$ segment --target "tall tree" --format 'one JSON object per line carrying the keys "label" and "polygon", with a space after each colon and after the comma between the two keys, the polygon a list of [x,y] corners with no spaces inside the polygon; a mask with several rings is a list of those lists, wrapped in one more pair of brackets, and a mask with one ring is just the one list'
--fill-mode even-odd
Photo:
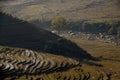
{"label": "tall tree", "polygon": [[58,29],[59,30],[67,28],[66,27],[66,21],[64,17],[58,17],[54,18],[51,22],[51,28],[54,29]]}

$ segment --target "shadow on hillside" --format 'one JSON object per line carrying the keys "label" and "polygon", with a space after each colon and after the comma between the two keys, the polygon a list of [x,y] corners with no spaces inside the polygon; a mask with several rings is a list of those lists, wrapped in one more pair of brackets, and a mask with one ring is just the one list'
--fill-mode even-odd
{"label": "shadow on hillside", "polygon": [[107,58],[103,58],[102,60],[107,60],[115,62],[120,62],[120,60]]}
{"label": "shadow on hillside", "polygon": [[[81,62],[84,64],[88,64],[86,65],[92,66],[103,67],[104,65],[96,63],[95,61],[93,61],[85,60]],[[99,61],[101,60],[96,60]]]}
{"label": "shadow on hillside", "polygon": [[48,31],[42,29],[32,24],[25,21],[20,20],[16,18],[13,18],[12,16],[1,13],[0,14],[0,39],[1,37],[0,41],[0,45],[5,46],[16,47],[30,49],[36,51],[52,53],[58,55],[62,55],[68,57],[70,57],[78,59],[92,59],[92,56],[85,51],[79,47],[74,43],[70,41],[56,35]]}

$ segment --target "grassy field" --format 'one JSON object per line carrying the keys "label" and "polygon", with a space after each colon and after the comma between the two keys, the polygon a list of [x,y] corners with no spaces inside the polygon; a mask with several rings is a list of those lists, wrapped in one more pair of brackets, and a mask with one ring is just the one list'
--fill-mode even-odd
{"label": "grassy field", "polygon": [[86,40],[74,39],[70,39],[76,43],[82,48],[92,55],[96,57],[101,57],[101,61],[96,61],[96,63],[101,64],[104,66],[102,67],[90,66],[86,64],[84,64],[82,68],[85,70],[89,71],[94,74],[95,74],[94,71],[99,70],[101,70],[105,72],[106,73],[110,71],[117,72],[119,76],[113,76],[115,77],[111,80],[119,80],[120,78],[120,68],[119,70],[120,64],[120,47],[115,46],[114,44],[101,42],[99,41],[90,41]]}
{"label": "grassy field", "polygon": [[96,57],[98,57],[102,56],[103,58],[107,58],[120,60],[120,47],[119,47],[114,44],[101,42],[102,41],[91,41],[85,40],[75,39],[71,39],[72,41],[76,43],[82,48],[92,55]]}
{"label": "grassy field", "polygon": [[[82,48],[95,57],[97,57],[101,59],[102,60],[96,61],[85,61],[80,63],[82,63],[82,67],[80,66],[75,67],[66,71],[60,72],[56,72],[48,74],[36,75],[28,75],[16,77],[16,79],[14,80],[27,80],[25,79],[30,80],[120,80],[120,71],[119,66],[120,68],[120,47],[116,47],[114,44],[101,42],[99,41],[92,41],[76,39],[69,39],[76,43]],[[100,64],[103,66],[97,66],[93,64]],[[10,78],[5,79],[8,80],[10,80]]]}

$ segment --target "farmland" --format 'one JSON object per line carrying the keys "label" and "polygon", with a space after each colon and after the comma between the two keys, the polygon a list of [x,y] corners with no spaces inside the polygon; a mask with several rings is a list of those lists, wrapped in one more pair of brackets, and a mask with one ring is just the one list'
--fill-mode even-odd
{"label": "farmland", "polygon": [[[120,68],[119,70],[120,64],[120,48],[115,46],[114,44],[101,42],[99,41],[91,41],[78,39],[68,38],[71,40],[76,43],[82,48],[95,57],[99,58],[100,60],[95,61],[89,60],[90,61],[85,61],[81,62],[82,66],[77,66],[73,68],[69,69],[66,71],[62,71],[62,72],[60,71],[56,72],[56,71],[52,73],[46,73],[39,75],[25,75],[17,77],[12,77],[17,79],[14,80],[24,79],[23,80],[27,78],[27,80],[31,80],[31,79],[35,80],[39,79],[44,80],[85,80],[83,79],[90,80],[101,80],[99,79],[107,80],[105,79],[114,80],[119,80],[120,78]],[[7,80],[11,79],[9,78],[5,79]],[[102,66],[99,66],[100,65]]]}

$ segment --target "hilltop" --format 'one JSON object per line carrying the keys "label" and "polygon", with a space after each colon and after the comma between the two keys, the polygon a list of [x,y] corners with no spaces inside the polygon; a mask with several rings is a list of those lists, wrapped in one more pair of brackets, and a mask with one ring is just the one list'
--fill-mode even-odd
{"label": "hilltop", "polygon": [[22,1],[16,0],[3,0],[1,1],[0,2],[0,7],[3,11],[11,14],[22,19],[30,21],[39,20],[44,20],[42,21],[50,20],[55,17],[58,16],[62,16],[66,18],[66,19],[71,21],[82,20],[104,21],[108,21],[113,20],[113,21],[120,20],[120,9],[119,11],[120,6],[119,5],[120,1],[118,0],[28,0],[20,0]]}

